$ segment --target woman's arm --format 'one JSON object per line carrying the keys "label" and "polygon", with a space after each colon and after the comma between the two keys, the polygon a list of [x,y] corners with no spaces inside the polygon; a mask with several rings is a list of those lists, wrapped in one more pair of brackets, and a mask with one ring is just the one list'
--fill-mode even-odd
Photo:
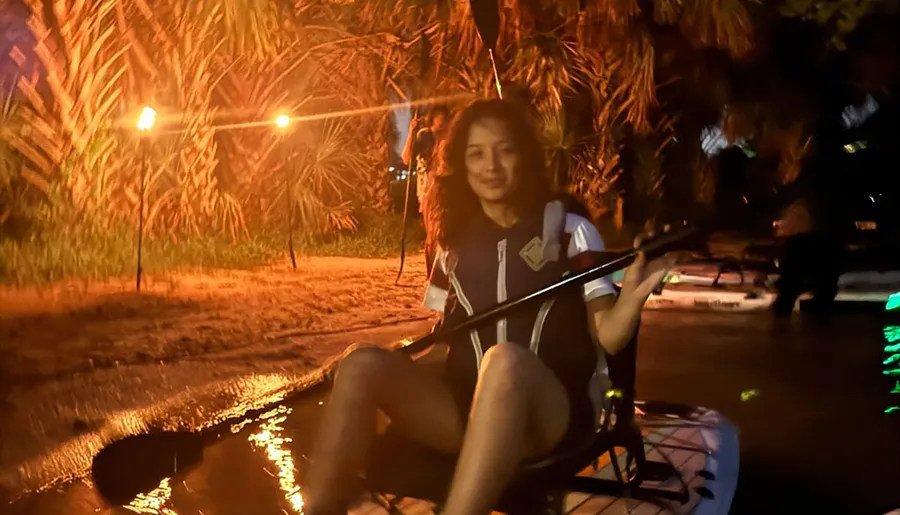
{"label": "woman's arm", "polygon": [[587,302],[589,329],[596,342],[610,355],[614,355],[626,347],[636,333],[644,303],[627,294],[618,297],[611,295],[600,297]]}
{"label": "woman's arm", "polygon": [[[636,333],[644,305],[651,294],[660,284],[675,262],[675,255],[666,255],[648,263],[642,251],[626,270],[620,293],[614,301],[612,296],[600,297],[588,302],[589,321],[591,333],[597,341],[609,354],[614,355],[628,345]],[[634,248],[639,248],[641,239],[636,239]]]}
{"label": "woman's arm", "polygon": [[[612,355],[622,350],[632,339],[637,330],[643,306],[652,291],[663,278],[667,270],[668,260],[657,260],[647,265],[645,256],[641,255],[627,270],[621,291],[617,294],[610,277],[604,277],[585,284],[583,294],[588,315],[589,331],[596,342]],[[567,252],[570,262],[570,269],[575,272],[583,271],[597,265],[595,261],[596,256],[605,250],[603,240],[595,226],[583,216],[569,213],[566,217],[565,232],[571,236]],[[636,240],[634,245],[639,246],[640,241]]]}
{"label": "woman's arm", "polygon": [[[431,330],[431,335],[441,329],[443,325],[447,300],[452,287],[449,280],[448,275],[444,269],[442,251],[437,249],[432,273],[429,278],[423,303],[425,307],[437,312],[441,313],[441,317],[434,325]],[[435,342],[426,355],[418,359],[418,363],[436,363],[444,361],[449,347],[446,342]]]}

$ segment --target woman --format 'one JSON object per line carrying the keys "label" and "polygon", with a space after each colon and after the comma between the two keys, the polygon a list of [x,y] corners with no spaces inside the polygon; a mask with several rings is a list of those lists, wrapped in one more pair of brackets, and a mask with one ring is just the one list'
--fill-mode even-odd
{"label": "woman", "polygon": [[[410,438],[439,451],[460,456],[444,514],[489,514],[518,467],[525,461],[551,454],[567,437],[593,429],[597,417],[588,390],[604,352],[615,355],[633,337],[644,302],[665,275],[668,262],[660,260],[648,265],[642,255],[629,269],[618,299],[610,281],[601,279],[559,296],[530,311],[520,312],[451,342],[443,378],[430,376],[404,355],[366,347],[351,351],[341,363],[314,453],[307,493],[309,514],[341,513],[342,493],[338,489],[360,465],[373,436],[376,410],[380,409]],[[562,202],[555,201],[545,174],[543,151],[522,107],[499,100],[477,100],[458,115],[443,147],[442,166],[429,193],[427,211],[440,248],[424,303],[444,313],[444,323],[451,325],[467,315],[558,281],[563,274],[589,266],[592,254],[604,250],[598,232],[584,217],[567,212]]]}

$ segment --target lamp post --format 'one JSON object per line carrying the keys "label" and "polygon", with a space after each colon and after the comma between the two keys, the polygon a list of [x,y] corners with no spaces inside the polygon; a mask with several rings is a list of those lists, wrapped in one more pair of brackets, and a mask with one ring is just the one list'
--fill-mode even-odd
{"label": "lamp post", "polygon": [[149,148],[150,140],[149,135],[155,123],[156,117],[156,111],[150,107],[144,107],[140,114],[137,123],[137,128],[140,135],[140,145],[142,161],[140,176],[139,211],[139,219],[137,253],[136,288],[139,293],[141,289],[142,263],[142,247],[146,182],[150,156]]}
{"label": "lamp post", "polygon": [[294,248],[293,235],[293,218],[294,208],[292,191],[294,186],[293,181],[293,168],[288,162],[288,150],[285,143],[285,137],[291,122],[291,118],[286,114],[283,113],[276,116],[274,122],[279,131],[279,144],[283,167],[286,169],[285,178],[286,199],[288,207],[289,240],[288,242],[289,252],[293,269],[297,268]]}

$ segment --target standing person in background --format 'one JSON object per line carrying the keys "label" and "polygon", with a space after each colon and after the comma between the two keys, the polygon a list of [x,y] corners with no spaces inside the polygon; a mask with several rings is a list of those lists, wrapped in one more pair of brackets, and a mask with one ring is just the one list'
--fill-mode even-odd
{"label": "standing person in background", "polygon": [[790,315],[799,296],[808,290],[813,293],[812,312],[818,321],[825,321],[830,314],[838,291],[838,280],[843,270],[845,257],[843,237],[848,231],[848,220],[844,208],[845,201],[837,175],[842,165],[843,157],[839,143],[833,139],[823,139],[816,154],[809,159],[797,179],[786,188],[782,194],[787,205],[782,213],[776,236],[783,243],[779,268],[778,295],[773,305],[776,318],[783,318]]}
{"label": "standing person in background", "polygon": [[[401,157],[410,172],[410,177],[415,171],[416,181],[416,191],[419,208],[419,212],[423,214],[425,195],[429,186],[429,176],[434,166],[437,156],[438,149],[445,135],[448,115],[448,110],[442,106],[435,106],[429,114],[429,126],[418,131],[418,119],[413,118],[410,124],[409,135]],[[429,229],[426,224],[426,238],[425,247],[427,272],[430,277],[434,257],[435,246]]]}

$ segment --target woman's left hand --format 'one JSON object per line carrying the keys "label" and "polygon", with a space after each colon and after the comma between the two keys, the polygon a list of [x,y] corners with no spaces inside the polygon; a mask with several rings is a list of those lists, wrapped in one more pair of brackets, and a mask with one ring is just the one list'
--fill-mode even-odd
{"label": "woman's left hand", "polygon": [[[648,262],[644,252],[639,252],[635,261],[626,269],[622,285],[622,296],[638,299],[641,304],[645,302],[652,292],[657,289],[667,274],[676,263],[681,254],[675,253],[670,253]],[[639,235],[634,241],[634,249],[639,249],[645,237]]]}

